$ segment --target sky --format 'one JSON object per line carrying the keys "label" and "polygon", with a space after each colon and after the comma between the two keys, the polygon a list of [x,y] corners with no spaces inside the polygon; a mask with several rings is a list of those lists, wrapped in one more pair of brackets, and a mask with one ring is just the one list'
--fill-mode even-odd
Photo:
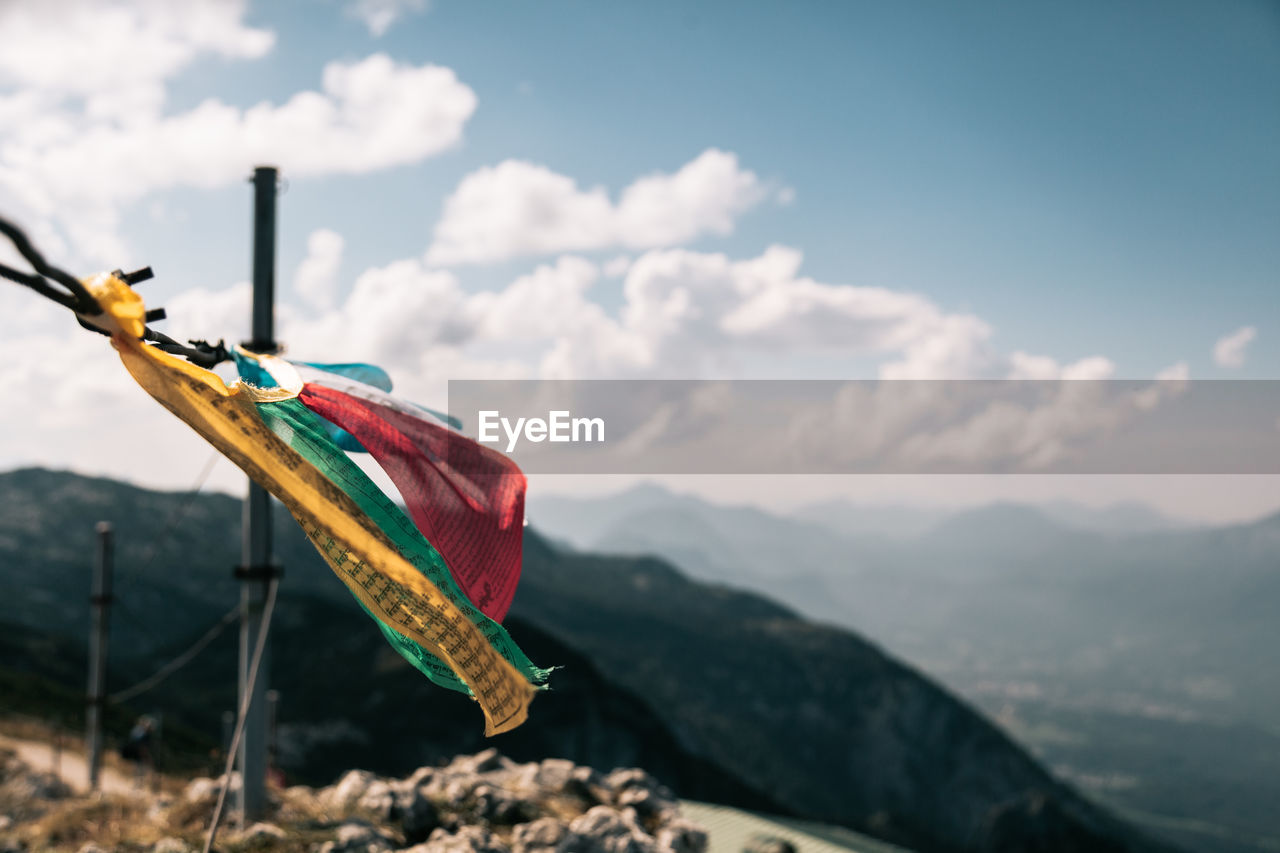
{"label": "sky", "polygon": [[[995,378],[1276,379],[1280,349],[1280,12],[1272,2],[698,4],[404,0],[0,3],[0,212],[24,225],[52,260],[78,273],[151,264],[158,276],[141,291],[171,317],[159,328],[175,337],[247,337],[251,167],[268,162],[281,168],[278,336],[299,359],[382,363],[406,396],[441,405],[447,379],[495,377]],[[60,309],[12,286],[0,291],[0,365],[11,400],[4,408],[0,469],[42,463],[169,488],[189,488],[208,458],[197,441],[132,385],[104,341],[81,332]],[[1177,514],[1240,519],[1280,506],[1275,479],[1123,483],[1007,477],[971,484],[847,479],[685,483],[702,493],[780,504],[844,493],[862,500],[940,501],[1067,496],[1094,503],[1140,496]],[[209,486],[238,491],[238,474],[221,462]],[[547,480],[545,488],[601,488]]]}

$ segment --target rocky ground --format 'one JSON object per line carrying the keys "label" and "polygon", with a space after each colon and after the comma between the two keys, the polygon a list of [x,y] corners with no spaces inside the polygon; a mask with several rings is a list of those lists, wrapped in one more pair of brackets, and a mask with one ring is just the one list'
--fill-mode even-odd
{"label": "rocky ground", "polygon": [[[242,830],[224,825],[215,848],[221,851],[304,851],[320,853],[382,853],[396,850],[417,853],[706,853],[706,831],[681,817],[673,794],[641,769],[617,769],[607,775],[565,760],[548,759],[539,763],[517,764],[491,749],[473,756],[459,756],[445,767],[423,767],[404,779],[382,778],[354,769],[328,788],[293,787],[273,793],[269,819]],[[201,849],[221,780],[195,779],[166,793],[111,793],[79,797],[57,778],[31,769],[14,752],[0,750],[0,853],[33,851],[182,853]]]}

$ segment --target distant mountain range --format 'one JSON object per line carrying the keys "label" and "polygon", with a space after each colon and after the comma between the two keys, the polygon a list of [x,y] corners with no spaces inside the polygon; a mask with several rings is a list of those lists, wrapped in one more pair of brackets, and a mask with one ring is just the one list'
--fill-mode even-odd
{"label": "distant mountain range", "polygon": [[[540,664],[561,664],[550,693],[536,699],[528,725],[489,742],[519,759],[558,755],[607,769],[616,764],[641,764],[682,794],[836,823],[924,851],[1153,851],[1169,849],[1076,794],[970,707],[847,629],[817,625],[761,595],[694,580],[661,559],[564,552],[532,532],[527,537],[523,580],[509,621],[512,633]],[[5,645],[24,671],[66,678],[67,661],[41,657],[84,638],[94,522],[106,518],[118,527],[118,603],[113,616],[113,690],[148,671],[191,641],[229,607],[238,594],[229,569],[238,558],[238,502],[223,496],[166,494],[64,473],[25,469],[0,475],[0,620],[29,642]],[[312,780],[351,765],[394,774],[481,745],[479,716],[471,700],[432,687],[396,656],[281,511],[275,537],[285,576],[272,654],[272,685],[281,691],[281,758],[288,770]],[[216,736],[221,715],[233,702],[234,638],[230,631],[141,705]]]}
{"label": "distant mountain range", "polygon": [[1103,512],[1065,504],[1038,506],[1002,504],[949,513],[828,503],[782,517],[750,507],[723,506],[644,485],[616,495],[581,500],[534,496],[528,509],[534,525],[579,548],[625,555],[651,554],[670,560],[697,579],[760,592],[824,623],[855,629],[939,679],[996,718],[1052,766],[1093,793],[1194,846],[1223,851],[1268,850],[1280,843],[1280,714],[1280,671],[1273,659],[1280,642],[1280,516],[1218,529],[1180,525],[1140,505],[1122,504]]}

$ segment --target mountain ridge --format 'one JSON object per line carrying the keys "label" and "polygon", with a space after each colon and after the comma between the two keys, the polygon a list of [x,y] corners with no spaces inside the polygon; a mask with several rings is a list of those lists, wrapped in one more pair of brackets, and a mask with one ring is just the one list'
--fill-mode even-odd
{"label": "mountain ridge", "polygon": [[[580,662],[553,679],[553,693],[536,700],[526,736],[545,740],[537,749],[585,749],[587,762],[614,760],[603,752],[627,740],[656,762],[623,709],[651,709],[678,744],[661,752],[682,767],[699,759],[799,817],[831,821],[927,851],[1016,850],[1034,842],[1051,851],[1078,850],[1086,837],[1093,849],[1148,851],[1169,849],[1098,808],[1055,779],[990,723],[940,687],[848,631],[807,622],[790,609],[758,594],[696,582],[663,560],[562,552],[532,532],[526,538],[524,575],[512,609],[511,630],[518,642],[561,644],[550,656],[576,656]],[[335,759],[377,748],[386,760],[419,760],[459,747],[478,735],[474,706],[467,698],[433,688],[392,653],[290,521],[278,517],[277,548],[287,570],[274,657],[283,698],[281,722],[317,736],[333,733],[332,722],[377,719],[376,730],[358,723],[353,737],[320,747]],[[97,480],[25,472],[18,478],[0,474],[0,509],[17,508],[0,527],[0,558],[56,601],[84,600],[92,538],[92,525],[103,512],[129,531],[119,542],[136,591],[147,590],[160,607],[174,598],[201,606],[205,618],[221,614],[237,590],[228,570],[238,549],[238,506],[225,496],[194,497],[178,550],[161,541],[156,561],[141,566],[147,544],[161,540],[169,497]],[[612,702],[619,712],[596,743],[575,743],[590,702]],[[193,611],[152,625],[176,644],[202,622]],[[10,584],[13,595],[0,599],[0,618],[33,620],[21,587]],[[187,677],[212,683],[210,672],[233,673],[229,648],[211,656]],[[202,697],[206,718],[231,699]],[[431,725],[424,729],[416,708],[431,708]],[[139,664],[157,657],[142,646],[134,657]],[[571,700],[552,713],[557,688]],[[344,640],[324,643],[318,627]],[[51,625],[66,632],[75,619]]]}

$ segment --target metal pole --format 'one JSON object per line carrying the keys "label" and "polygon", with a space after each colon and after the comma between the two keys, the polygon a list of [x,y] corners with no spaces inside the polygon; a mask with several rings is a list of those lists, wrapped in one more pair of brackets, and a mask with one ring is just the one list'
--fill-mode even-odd
{"label": "metal pole", "polygon": [[105,702],[105,678],[108,643],[109,612],[112,584],[113,528],[109,522],[103,521],[96,524],[97,552],[91,588],[91,624],[89,648],[89,665],[86,720],[87,733],[88,785],[90,790],[97,790],[102,750],[102,713]]}
{"label": "metal pole", "polygon": [[[242,564],[235,573],[241,581],[241,620],[238,691],[239,703],[243,704],[251,659],[261,628],[261,618],[268,585],[278,572],[272,563],[271,511],[270,497],[265,489],[250,481],[243,512]],[[278,349],[274,337],[274,302],[277,172],[276,167],[257,167],[254,171],[253,291],[251,340],[244,344],[245,348],[259,353],[273,353]],[[262,817],[266,807],[267,693],[270,677],[270,644],[267,640],[249,704],[238,756],[242,782],[238,802],[239,819],[242,826]]]}
{"label": "metal pole", "polygon": [[278,773],[278,714],[280,694],[278,690],[272,689],[267,692],[266,698],[268,707],[267,752],[268,775],[274,779]]}

